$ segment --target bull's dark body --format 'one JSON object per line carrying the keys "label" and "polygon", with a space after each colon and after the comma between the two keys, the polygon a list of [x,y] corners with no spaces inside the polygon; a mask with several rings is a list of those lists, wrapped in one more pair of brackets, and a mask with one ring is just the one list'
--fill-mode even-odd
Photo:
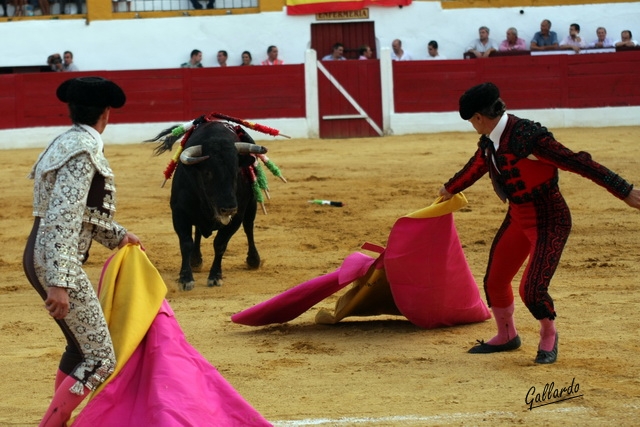
{"label": "bull's dark body", "polygon": [[[253,229],[257,210],[256,201],[250,181],[242,169],[253,162],[254,158],[249,155],[239,155],[234,144],[240,140],[236,133],[221,122],[208,122],[195,129],[184,148],[202,144],[202,156],[210,156],[206,161],[192,165],[178,164],[173,178],[170,204],[172,212],[173,227],[179,239],[182,259],[179,280],[182,289],[189,290],[194,286],[192,267],[199,267],[203,264],[200,246],[200,236],[208,237],[217,230],[213,243],[214,256],[207,282],[208,286],[218,286],[222,284],[222,259],[231,238],[242,224],[248,243],[247,264],[254,269],[260,266],[260,258],[254,242]],[[225,226],[214,218],[215,209],[223,215],[233,215],[231,221]]]}

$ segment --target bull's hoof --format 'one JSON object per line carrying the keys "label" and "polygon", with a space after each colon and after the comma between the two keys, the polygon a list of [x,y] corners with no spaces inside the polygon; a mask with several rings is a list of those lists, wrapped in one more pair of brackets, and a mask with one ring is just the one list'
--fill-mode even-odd
{"label": "bull's hoof", "polygon": [[208,287],[219,287],[223,285],[223,280],[220,278],[217,278],[213,279],[208,279],[207,284]]}
{"label": "bull's hoof", "polygon": [[246,262],[249,268],[253,269],[257,269],[259,268],[261,264],[261,260],[260,257],[252,257],[248,256],[246,259]]}
{"label": "bull's hoof", "polygon": [[179,287],[181,291],[192,291],[195,285],[195,281],[190,281],[185,283],[181,282],[179,283]]}

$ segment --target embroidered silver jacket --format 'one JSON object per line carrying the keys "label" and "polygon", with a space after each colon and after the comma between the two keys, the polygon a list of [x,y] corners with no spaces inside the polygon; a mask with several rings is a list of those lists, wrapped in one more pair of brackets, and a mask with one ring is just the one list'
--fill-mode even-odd
{"label": "embroidered silver jacket", "polygon": [[102,151],[102,142],[81,126],[75,125],[70,129],[54,139],[39,157],[29,177],[34,180],[33,215],[41,218],[38,238],[36,244],[45,253],[46,269],[45,285],[76,289],[75,279],[87,255],[93,238],[110,249],[115,249],[127,231],[113,219],[115,211],[115,189],[113,173]]}

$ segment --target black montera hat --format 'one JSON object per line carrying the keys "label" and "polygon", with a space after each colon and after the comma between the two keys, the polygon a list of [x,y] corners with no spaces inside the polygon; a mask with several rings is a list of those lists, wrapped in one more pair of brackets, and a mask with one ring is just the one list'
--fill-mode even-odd
{"label": "black montera hat", "polygon": [[92,76],[69,79],[62,83],[58,88],[56,94],[59,100],[63,102],[92,107],[107,107],[120,108],[126,103],[126,97],[123,91],[118,85],[113,82],[100,77],[94,77]]}
{"label": "black montera hat", "polygon": [[459,111],[460,115],[463,120],[469,120],[476,113],[494,104],[496,100],[500,97],[500,93],[498,87],[492,83],[486,82],[475,86],[469,89],[460,97],[459,104]]}

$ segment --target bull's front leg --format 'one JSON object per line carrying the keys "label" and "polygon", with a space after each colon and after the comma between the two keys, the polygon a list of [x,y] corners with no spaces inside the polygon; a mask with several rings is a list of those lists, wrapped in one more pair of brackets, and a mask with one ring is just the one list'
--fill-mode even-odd
{"label": "bull's front leg", "polygon": [[222,268],[221,268],[223,256],[226,251],[229,241],[239,228],[242,222],[242,217],[239,215],[235,215],[229,224],[220,229],[217,233],[213,241],[214,257],[208,278],[207,285],[211,287],[216,286],[222,286],[223,282]]}
{"label": "bull's front leg", "polygon": [[195,285],[192,269],[190,264],[190,260],[194,245],[191,225],[187,225],[177,224],[174,218],[174,228],[179,239],[181,258],[181,266],[178,283],[179,283],[180,290],[192,290]]}
{"label": "bull's front leg", "polygon": [[255,269],[260,268],[261,258],[255,245],[254,236],[254,225],[257,209],[257,203],[253,202],[248,205],[243,222],[243,229],[247,239],[248,247],[246,262],[249,267]]}

